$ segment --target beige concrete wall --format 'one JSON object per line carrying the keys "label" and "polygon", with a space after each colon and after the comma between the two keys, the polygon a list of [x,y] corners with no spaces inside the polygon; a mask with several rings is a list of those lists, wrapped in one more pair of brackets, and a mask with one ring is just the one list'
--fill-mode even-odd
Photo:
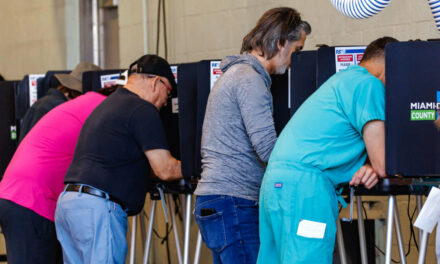
{"label": "beige concrete wall", "polygon": [[[287,0],[283,1],[249,0],[224,0],[220,1],[210,0],[166,0],[167,14],[168,56],[170,62],[175,63],[197,61],[202,59],[221,58],[229,54],[239,52],[243,36],[253,27],[260,16],[269,8],[283,6],[293,7],[300,11],[304,20],[310,21],[313,30],[306,43],[305,49],[315,49],[315,45],[324,43],[330,45],[366,44],[378,37],[386,35],[394,36],[400,40],[435,38],[439,37],[427,1],[419,0],[408,0],[392,1],[390,5],[377,15],[369,19],[357,20],[345,17],[338,12],[331,4],[329,0]],[[121,64],[124,66],[143,53],[142,8],[142,0],[120,1],[119,11],[121,42]],[[149,53],[156,52],[157,0],[147,0],[148,36]],[[164,55],[164,47],[160,46],[160,55]]]}
{"label": "beige concrete wall", "polygon": [[59,69],[64,69],[66,64],[65,53],[66,48],[65,40],[64,1],[60,0],[15,0],[13,1],[2,1],[0,15],[0,34],[1,38],[0,45],[0,73],[7,79],[21,79],[25,74],[36,73],[44,73],[48,70]]}
{"label": "beige concrete wall", "polygon": [[[434,38],[438,36],[427,2],[422,0],[406,0],[394,1],[377,16],[363,20],[354,20],[343,16],[334,9],[329,0],[312,0],[308,1],[298,0],[273,1],[257,0],[225,0],[221,1],[207,0],[166,0],[167,18],[168,54],[169,61],[174,63],[194,61],[212,58],[220,58],[226,55],[239,52],[242,38],[254,25],[263,12],[270,8],[280,6],[290,6],[299,10],[305,19],[311,23],[313,30],[306,43],[306,49],[315,49],[316,44],[326,43],[330,45],[349,44],[366,44],[375,38],[384,35],[394,36],[401,40]],[[15,0],[17,1],[3,1],[0,19],[0,33],[2,37],[0,44],[0,73],[9,79],[21,79],[26,73],[43,73],[48,70],[64,69],[66,65],[66,42],[64,0]],[[124,68],[131,62],[143,54],[142,0],[119,1],[120,50],[120,67]],[[148,51],[153,54],[156,50],[157,0],[146,0],[148,25]],[[164,56],[163,38],[161,38],[160,55]]]}

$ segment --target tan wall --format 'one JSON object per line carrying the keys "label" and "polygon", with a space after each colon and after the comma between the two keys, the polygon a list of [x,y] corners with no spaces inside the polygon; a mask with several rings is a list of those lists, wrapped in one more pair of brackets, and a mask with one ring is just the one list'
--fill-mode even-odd
{"label": "tan wall", "polygon": [[2,1],[0,15],[0,34],[1,38],[0,45],[0,73],[7,79],[21,79],[25,74],[36,73],[44,73],[48,70],[59,69],[64,69],[66,62],[66,55],[64,11],[64,1],[60,0],[16,0],[12,1]]}
{"label": "tan wall", "polygon": [[[406,0],[394,1],[380,13],[372,18],[361,20],[355,20],[343,16],[332,6],[329,0],[292,0],[288,1],[244,0],[170,0],[166,1],[167,13],[168,59],[173,63],[196,61],[203,59],[221,58],[226,55],[239,52],[243,36],[252,28],[264,11],[272,7],[287,6],[293,7],[300,11],[304,20],[309,21],[312,26],[312,33],[307,40],[305,50],[315,49],[315,45],[324,43],[330,45],[366,44],[378,37],[386,35],[394,36],[400,40],[435,38],[439,36],[434,23],[427,1],[419,0]],[[143,54],[142,4],[141,0],[119,1],[119,10],[121,45],[121,64],[125,67],[135,58]],[[156,51],[157,0],[146,0],[148,12],[148,44],[150,54]],[[164,55],[164,47],[160,46],[160,55]]]}
{"label": "tan wall", "polygon": [[[263,12],[270,8],[280,6],[292,6],[302,13],[303,18],[311,23],[313,30],[306,43],[305,49],[315,49],[316,44],[326,43],[330,45],[349,44],[366,44],[377,37],[385,35],[391,35],[401,40],[434,38],[438,36],[427,2],[422,0],[406,0],[394,1],[378,15],[364,20],[354,20],[343,16],[334,9],[329,0],[292,0],[288,1],[242,0],[224,0],[220,1],[208,0],[166,0],[167,14],[168,57],[170,62],[177,63],[213,58],[221,58],[226,55],[239,52],[242,38],[254,25]],[[64,0],[17,0],[15,1],[3,1],[0,13],[0,33],[2,37],[0,44],[0,73],[9,79],[20,79],[27,73],[43,73],[49,70],[66,68],[65,4]],[[142,0],[125,0],[119,2],[120,50],[120,67],[124,68],[143,53]],[[156,51],[156,36],[157,0],[147,0],[148,34],[148,49],[151,54]],[[164,55],[163,41],[161,37],[160,55]]]}

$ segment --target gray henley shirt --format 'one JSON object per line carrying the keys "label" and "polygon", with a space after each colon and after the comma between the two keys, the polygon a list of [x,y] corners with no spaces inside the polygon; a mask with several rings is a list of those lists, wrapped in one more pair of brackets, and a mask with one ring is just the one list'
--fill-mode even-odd
{"label": "gray henley shirt", "polygon": [[274,128],[272,95],[270,91],[271,79],[268,73],[255,56],[248,54],[229,56],[224,58],[220,64],[223,74],[216,82],[209,96],[203,125],[201,146],[202,162],[202,174],[195,193],[197,195],[227,195],[257,201],[259,197],[259,191],[266,164],[276,141],[276,133]]}

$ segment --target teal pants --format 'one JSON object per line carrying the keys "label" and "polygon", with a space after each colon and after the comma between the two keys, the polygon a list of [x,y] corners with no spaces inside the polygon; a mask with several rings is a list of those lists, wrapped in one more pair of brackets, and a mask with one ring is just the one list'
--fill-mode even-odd
{"label": "teal pants", "polygon": [[260,247],[257,264],[269,263],[273,264],[280,263],[321,263],[332,263],[336,232],[336,222],[338,215],[338,201],[333,184],[319,170],[312,168],[303,168],[296,166],[282,165],[284,166],[270,166],[266,171],[260,191],[259,227],[260,235]]}

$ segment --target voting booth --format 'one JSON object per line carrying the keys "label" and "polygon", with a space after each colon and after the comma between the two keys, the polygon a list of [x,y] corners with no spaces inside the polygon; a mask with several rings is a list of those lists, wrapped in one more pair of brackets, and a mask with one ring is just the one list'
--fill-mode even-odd
{"label": "voting booth", "polygon": [[201,140],[201,134],[208,96],[211,89],[216,79],[222,74],[219,70],[219,61],[215,60],[211,61],[207,60],[195,63],[184,63],[179,66],[177,71],[178,79],[178,98],[179,120],[180,148],[180,154],[182,165],[182,172],[185,179],[193,180],[199,178],[201,173],[201,156],[200,152]]}
{"label": "voting booth", "polygon": [[290,101],[291,99],[289,95],[290,91],[290,85],[289,81],[291,72],[288,69],[284,74],[280,75],[271,75],[271,79],[272,83],[270,88],[272,96],[273,106],[273,116],[276,133],[278,136],[284,127],[290,119],[290,107],[291,105]]}
{"label": "voting booth", "polygon": [[115,69],[113,70],[91,71],[89,71],[83,72],[82,79],[83,93],[85,93],[89,91],[96,91],[102,88],[113,86],[118,78],[119,78],[123,71],[119,69]]}
{"label": "voting booth", "polygon": [[[180,152],[179,122],[178,119],[179,118],[178,99],[178,92],[176,89],[172,89],[171,93],[166,106],[163,106],[160,112],[161,119],[164,126],[167,141],[170,151],[171,155],[176,158],[181,159]],[[179,65],[171,65],[171,68],[174,75],[175,82],[178,83],[177,72]]]}
{"label": "voting booth", "polygon": [[194,155],[195,149],[197,105],[197,63],[183,63],[177,68],[178,84],[178,99],[179,121],[180,152],[183,178],[190,179],[194,177],[195,173],[194,165],[195,167]]}
{"label": "voting booth", "polygon": [[55,74],[68,74],[71,72],[69,71],[47,71],[44,77],[38,79],[37,82],[37,97],[40,98],[47,94],[48,90],[51,88],[57,88],[60,84],[56,77],[55,78]]}
{"label": "voting booth", "polygon": [[351,65],[355,65],[359,64],[363,56],[366,46],[339,46],[335,47],[321,47],[317,52],[317,68],[316,83],[318,88],[333,75],[333,74],[345,69]]}
{"label": "voting booth", "polygon": [[404,177],[440,177],[440,134],[433,122],[439,117],[440,105],[440,42],[418,42],[409,42],[391,43],[386,48],[386,167],[388,175],[400,175]]}
{"label": "voting booth", "polygon": [[[401,258],[405,259],[403,242],[401,234],[395,195],[418,195],[417,200],[421,203],[420,195],[427,195],[430,185],[424,185],[423,181],[437,179],[440,175],[440,134],[433,123],[439,116],[440,88],[438,88],[440,65],[440,42],[400,42],[388,44],[386,51],[386,93],[385,97],[386,105],[386,173],[390,176],[370,190],[360,189],[356,190],[358,210],[358,215],[362,215],[362,203],[359,195],[386,195],[390,198],[388,202],[387,233],[385,255],[386,263],[391,260],[391,244],[393,233],[393,228],[396,228],[397,241]],[[335,73],[351,65],[360,63],[365,47],[322,47],[316,53],[316,68],[313,67],[313,52],[293,53],[292,58],[290,82],[291,108],[292,115],[306,98]],[[367,262],[367,248],[365,234],[362,234],[363,227],[359,227],[359,237],[361,241],[361,256],[362,264]],[[420,178],[422,183],[414,184],[413,178]],[[421,252],[426,243],[422,239]],[[308,60],[302,60],[305,56],[310,56]],[[312,80],[315,73],[316,79]]]}
{"label": "voting booth", "polygon": [[0,181],[16,149],[17,145],[18,137],[16,121],[15,114],[15,91],[19,83],[18,81],[0,81],[0,147]]}
{"label": "voting booth", "polygon": [[320,48],[316,51],[303,51],[293,53],[291,57],[291,71],[289,80],[290,88],[290,114],[293,115],[303,102],[325,82],[334,74],[346,68],[351,65],[358,65],[362,57],[366,46],[347,46],[329,47],[325,46]]}
{"label": "voting booth", "polygon": [[317,51],[302,51],[300,52],[296,52],[291,55],[290,77],[289,80],[290,87],[289,91],[290,101],[290,115],[294,114],[305,100],[317,89],[316,72],[317,74]]}
{"label": "voting booth", "polygon": [[17,129],[19,133],[21,124],[25,114],[30,107],[37,101],[38,97],[38,92],[37,85],[38,79],[44,78],[44,74],[31,74],[25,76],[23,80],[18,83],[15,87],[15,93],[14,97],[15,107],[15,116],[18,121],[17,124]]}

